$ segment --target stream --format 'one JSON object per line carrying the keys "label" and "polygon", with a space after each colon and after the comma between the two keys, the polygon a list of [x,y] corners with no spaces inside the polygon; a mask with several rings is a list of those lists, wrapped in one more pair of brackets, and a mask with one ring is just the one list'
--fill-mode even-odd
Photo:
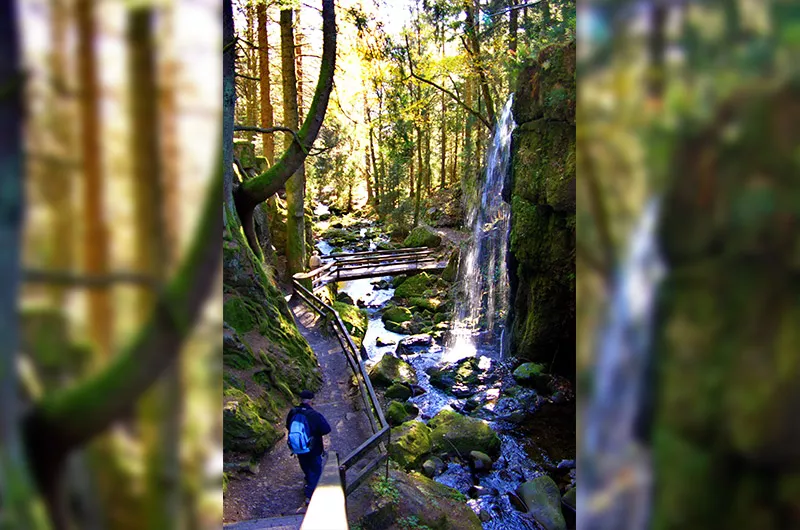
{"label": "stream", "polygon": [[[480,516],[485,530],[537,529],[541,528],[530,516],[518,510],[513,503],[517,487],[522,483],[558,468],[564,483],[575,484],[574,459],[574,441],[573,437],[572,450],[566,447],[552,455],[542,447],[548,444],[533,434],[527,418],[522,425],[512,417],[523,409],[530,413],[545,400],[537,397],[535,391],[519,386],[514,397],[503,397],[510,388],[516,385],[511,376],[511,367],[493,358],[491,351],[461,349],[456,354],[434,341],[430,346],[413,348],[413,354],[400,356],[415,368],[419,384],[426,392],[408,400],[419,409],[418,419],[426,422],[446,407],[462,412],[470,400],[481,404],[472,415],[485,419],[501,440],[501,456],[495,461],[491,472],[473,475],[467,465],[451,461],[434,480],[457,490],[468,498],[467,504]],[[367,310],[369,322],[363,344],[368,357],[365,363],[369,368],[387,354],[394,355],[400,342],[409,335],[388,331],[381,319],[381,310],[391,301],[395,290],[391,286],[392,276],[340,282],[337,286],[340,293],[347,293],[355,303]],[[474,354],[479,360],[479,368],[486,368],[498,376],[493,384],[488,384],[470,398],[457,398],[431,385],[426,369],[453,362]],[[328,255],[333,247],[326,241],[319,241],[316,246],[322,256]],[[378,346],[379,338],[392,344]],[[365,246],[363,242],[344,251]]]}

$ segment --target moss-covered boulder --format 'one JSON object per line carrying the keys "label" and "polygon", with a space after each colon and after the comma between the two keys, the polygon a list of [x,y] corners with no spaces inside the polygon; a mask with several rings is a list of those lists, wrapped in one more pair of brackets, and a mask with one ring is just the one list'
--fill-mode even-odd
{"label": "moss-covered boulder", "polygon": [[397,427],[392,428],[390,435],[390,441],[388,449],[390,458],[403,468],[410,469],[414,467],[422,462],[422,458],[430,453],[432,448],[431,439],[431,430],[421,421],[414,420],[404,423]]}
{"label": "moss-covered boulder", "polygon": [[800,142],[800,84],[787,84],[742,90],[721,106],[707,125],[684,133],[671,157],[670,182],[662,201],[657,233],[668,273],[659,292],[654,341],[657,380],[647,385],[656,389],[652,427],[656,497],[652,527],[656,530],[687,528],[726,529],[789,528],[786,512],[799,513],[800,430],[798,424],[800,365],[800,284],[797,280],[800,267],[800,214],[797,198],[800,193],[798,146]]}
{"label": "moss-covered boulder", "polygon": [[442,301],[436,298],[413,297],[409,299],[409,303],[412,308],[419,310],[424,310],[432,312],[435,312],[442,303]]}
{"label": "moss-covered boulder", "polygon": [[446,268],[442,271],[441,278],[446,281],[451,282],[455,281],[457,277],[460,254],[460,250],[457,248],[452,251],[447,264]]}
{"label": "moss-covered boulder", "polygon": [[576,141],[574,113],[575,91],[575,45],[571,43],[550,46],[544,49],[537,58],[526,65],[519,76],[514,105],[514,116],[518,126],[513,133],[510,181],[506,191],[510,200],[512,215],[509,260],[509,277],[513,303],[510,315],[510,333],[511,351],[520,358],[536,362],[552,363],[553,372],[573,379],[575,371],[575,307]]}
{"label": "moss-covered boulder", "polygon": [[424,461],[422,467],[422,471],[427,477],[432,478],[436,475],[440,473],[445,469],[445,465],[441,458],[433,456]]}
{"label": "moss-covered boulder", "polygon": [[417,473],[407,473],[391,470],[389,482],[376,474],[368,483],[369,488],[361,488],[348,498],[348,513],[352,518],[353,523],[364,529],[377,530],[425,530],[480,530],[482,526],[480,520],[466,503],[464,497],[457,491]]}
{"label": "moss-covered boulder", "polygon": [[402,424],[408,416],[406,409],[400,401],[391,401],[386,410],[386,418],[390,425],[395,426]]}
{"label": "moss-covered boulder", "polygon": [[500,447],[500,440],[496,433],[482,420],[461,415],[449,409],[444,409],[429,421],[428,425],[431,430],[431,438],[434,453],[447,453],[455,456],[459,454],[466,455],[473,451],[480,451],[495,458],[499,455]]}
{"label": "moss-covered boulder", "polygon": [[546,530],[566,530],[567,526],[561,510],[561,495],[557,485],[550,477],[543,475],[522,484],[517,488],[517,493],[524,501],[532,517]]}
{"label": "moss-covered boulder", "polygon": [[514,370],[513,375],[516,380],[521,384],[535,388],[538,392],[548,392],[551,378],[545,371],[545,365],[538,363],[523,363]]}
{"label": "moss-covered boulder", "polygon": [[480,386],[494,379],[491,368],[481,369],[478,359],[470,356],[454,363],[429,368],[425,371],[429,375],[431,385],[457,397],[467,397],[478,391]]}
{"label": "moss-covered boulder", "polygon": [[403,247],[409,248],[412,247],[421,247],[436,248],[441,245],[442,238],[437,234],[427,227],[423,226],[418,226],[412,230],[403,242]]}
{"label": "moss-covered boulder", "polygon": [[396,288],[394,296],[398,298],[408,298],[423,297],[425,292],[435,286],[435,279],[430,275],[425,272],[406,278],[403,282],[396,286]]}
{"label": "moss-covered boulder", "polygon": [[223,411],[223,450],[259,455],[270,448],[284,435],[282,431],[262,417],[261,407],[245,393],[234,389],[228,392],[230,398],[224,406]]}
{"label": "moss-covered boulder", "polygon": [[368,374],[372,383],[379,386],[389,386],[396,382],[411,384],[417,384],[418,382],[416,373],[413,367],[408,363],[398,358],[391,355],[384,355],[378,362],[369,369]]}
{"label": "moss-covered boulder", "polygon": [[384,394],[387,399],[395,399],[403,401],[411,397],[412,393],[410,388],[408,385],[400,383],[394,383],[385,390]]}
{"label": "moss-covered boulder", "polygon": [[566,491],[562,497],[562,503],[563,503],[575,510],[577,506],[576,501],[576,487],[572,487]]}
{"label": "moss-covered boulder", "polygon": [[359,343],[366,333],[368,322],[368,316],[366,310],[344,302],[336,301],[332,303],[333,309],[337,311],[349,334],[355,339],[359,339]]}
{"label": "moss-covered boulder", "polygon": [[396,323],[400,323],[412,320],[412,313],[407,307],[391,306],[386,308],[381,316],[382,321],[385,323],[389,322]]}

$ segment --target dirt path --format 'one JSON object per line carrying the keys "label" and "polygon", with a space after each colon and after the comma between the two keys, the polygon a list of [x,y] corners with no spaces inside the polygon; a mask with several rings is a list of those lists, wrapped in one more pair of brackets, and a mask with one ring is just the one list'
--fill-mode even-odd
{"label": "dirt path", "polygon": [[[336,339],[322,335],[320,318],[301,302],[293,300],[290,305],[299,329],[315,352],[323,375],[323,386],[317,393],[313,407],[325,416],[332,428],[331,434],[325,438],[325,450],[338,452],[342,459],[369,437],[372,433],[360,396],[348,397],[349,381],[352,374]],[[304,501],[302,473],[295,457],[290,454],[284,437],[273,449],[261,458],[257,472],[249,477],[244,476],[229,483],[224,508],[224,523],[294,514]]]}

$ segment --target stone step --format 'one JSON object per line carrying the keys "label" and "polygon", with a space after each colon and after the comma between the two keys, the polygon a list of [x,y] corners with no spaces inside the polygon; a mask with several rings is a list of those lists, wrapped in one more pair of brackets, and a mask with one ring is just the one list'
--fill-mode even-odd
{"label": "stone step", "polygon": [[264,530],[268,529],[273,530],[300,530],[304,517],[303,513],[298,515],[286,516],[244,521],[235,523],[225,524],[223,527],[224,530]]}

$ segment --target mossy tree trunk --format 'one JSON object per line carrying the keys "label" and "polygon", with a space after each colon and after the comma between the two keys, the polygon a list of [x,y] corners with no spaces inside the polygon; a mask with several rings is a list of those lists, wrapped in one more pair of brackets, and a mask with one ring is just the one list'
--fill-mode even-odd
{"label": "mossy tree trunk", "polygon": [[[297,171],[286,183],[287,211],[287,243],[286,250],[288,275],[292,275],[305,270],[305,233],[304,210],[305,178],[304,165],[301,161]],[[298,127],[299,120],[298,99],[298,86],[296,72],[295,41],[293,27],[293,9],[281,9],[280,16],[284,123],[288,127],[294,130]],[[288,136],[286,142],[285,149],[289,149],[294,142],[293,138]]]}
{"label": "mossy tree trunk", "polygon": [[3,498],[0,513],[0,530],[23,528],[45,530],[49,528],[41,498],[35,490],[28,464],[31,455],[25,453],[19,419],[22,412],[17,374],[17,356],[19,343],[18,292],[20,277],[20,255],[22,226],[23,180],[22,128],[23,75],[19,60],[20,53],[16,23],[15,3],[4,2],[0,4],[0,67],[0,86],[7,87],[0,96],[0,183],[4,192],[0,195],[0,244],[0,272],[4,280],[0,288],[0,358],[0,395],[3,405],[0,409],[0,494]]}

